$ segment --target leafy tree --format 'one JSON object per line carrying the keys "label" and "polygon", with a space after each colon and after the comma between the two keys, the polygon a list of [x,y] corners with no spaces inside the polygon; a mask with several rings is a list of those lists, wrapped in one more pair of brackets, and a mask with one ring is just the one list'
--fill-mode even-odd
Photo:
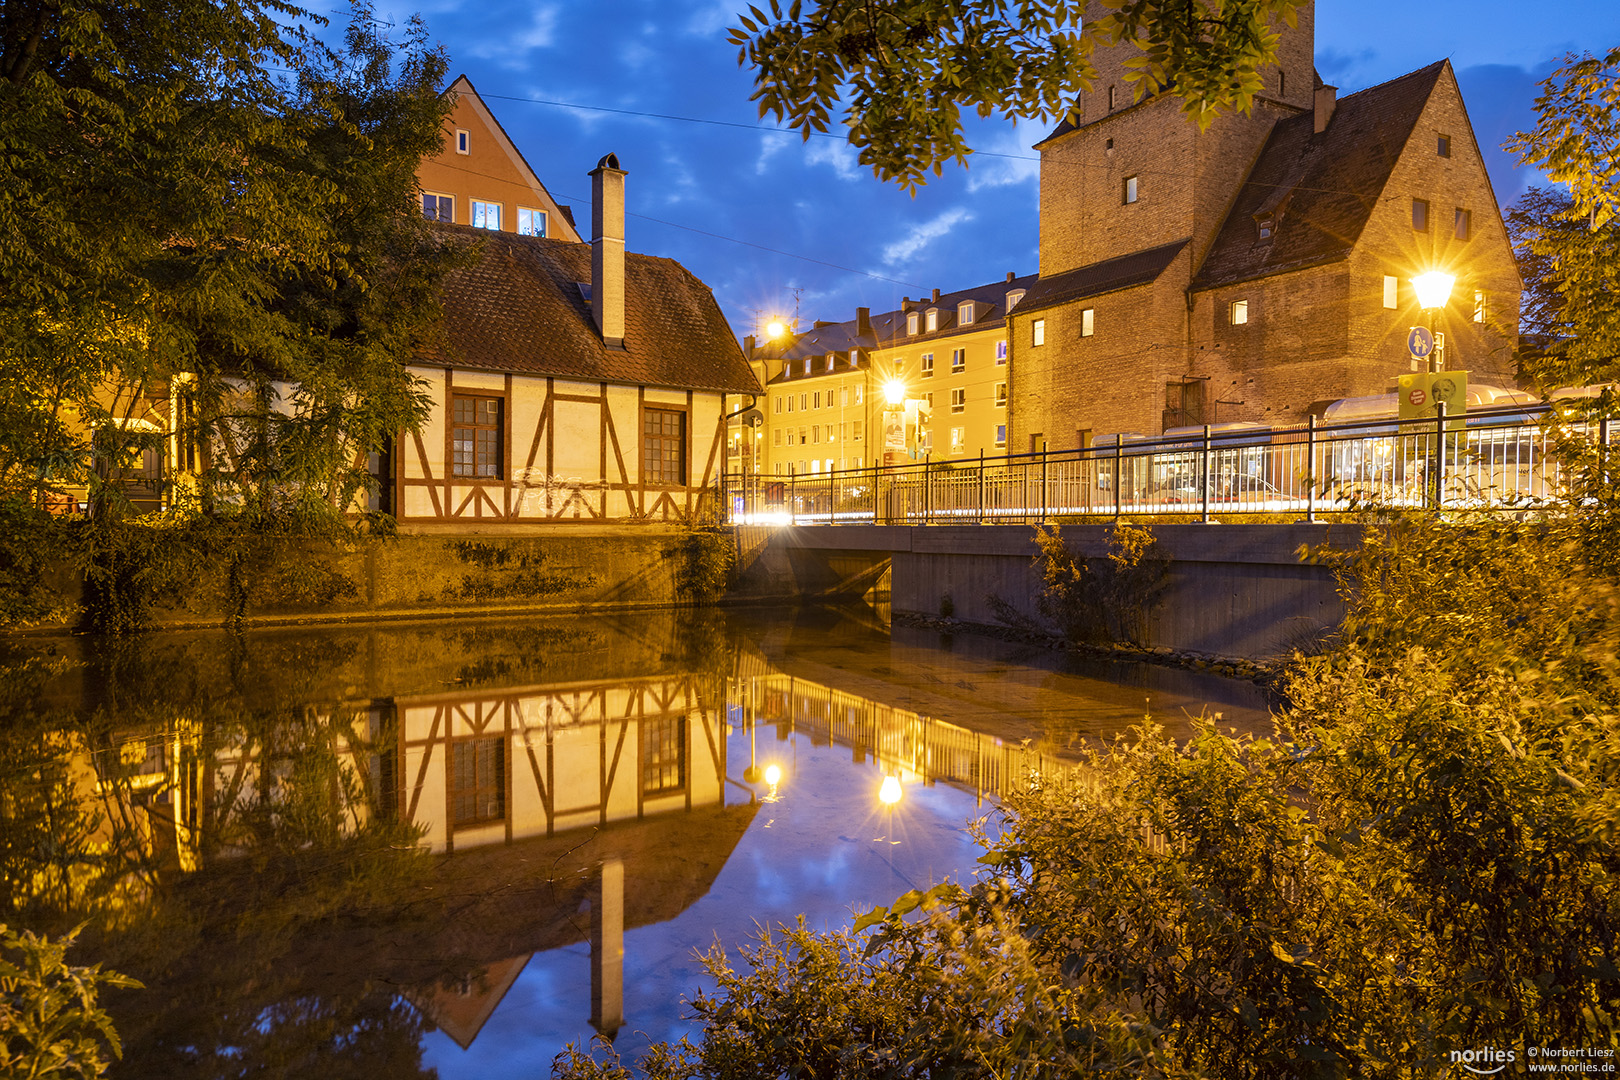
{"label": "leafy tree", "polygon": [[1096,48],[1131,41],[1141,50],[1128,63],[1138,96],[1173,87],[1189,118],[1206,127],[1222,110],[1247,110],[1262,87],[1262,68],[1276,60],[1276,19],[1293,24],[1297,0],[1108,0],[1099,16],[1083,19],[1089,4],[1080,0],[858,0],[792,0],[788,7],[771,0],[769,15],[754,5],[729,36],[740,48],[739,63],[756,69],[754,99],[762,116],[770,115],[808,137],[827,130],[837,107],[861,162],[881,178],[913,191],[950,161],[964,163],[970,153],[962,133],[962,111],[1047,120],[1068,114],[1077,93],[1090,88],[1096,70],[1090,57]]}
{"label": "leafy tree", "polygon": [[1537,125],[1531,132],[1521,132],[1507,144],[1525,164],[1537,166],[1551,180],[1563,186],[1563,195],[1533,189],[1509,218],[1533,299],[1525,314],[1572,338],[1537,374],[1549,384],[1610,381],[1620,372],[1620,225],[1620,47],[1600,57],[1573,55],[1543,83],[1543,94],[1536,100]]}
{"label": "leafy tree", "polygon": [[6,1076],[42,1080],[100,1077],[109,1065],[108,1055],[121,1056],[121,1042],[98,998],[101,987],[139,987],[137,980],[93,966],[74,966],[65,959],[78,934],[75,930],[53,941],[26,931],[19,933],[0,923],[0,1068]]}

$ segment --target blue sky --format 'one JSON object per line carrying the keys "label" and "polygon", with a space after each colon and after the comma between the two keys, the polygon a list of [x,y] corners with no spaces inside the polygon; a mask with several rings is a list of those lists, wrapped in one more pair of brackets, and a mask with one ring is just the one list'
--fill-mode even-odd
{"label": "blue sky", "polygon": [[[654,113],[757,126],[749,76],[724,38],[738,0],[383,0],[378,17],[399,20],[419,11],[450,54],[452,71],[467,74],[554,194],[588,221],[589,170],[604,153],[616,151],[628,172],[629,248],[678,259],[714,290],[738,334],[751,333],[762,313],[797,310],[800,320],[852,318],[857,304],[883,311],[935,287],[948,291],[1038,269],[1037,163],[1031,147],[1047,130],[1041,123],[984,122],[969,131],[974,148],[1006,156],[978,158],[969,169],[949,168],[914,198],[861,169],[845,143],[635,114]],[[1531,178],[1494,147],[1529,124],[1537,84],[1566,52],[1620,46],[1620,4],[1612,0],[1553,0],[1530,6],[1490,0],[1317,0],[1317,66],[1324,80],[1349,93],[1448,56],[1454,65],[1501,202],[1508,206]],[[618,113],[559,107],[542,100],[626,111]]]}

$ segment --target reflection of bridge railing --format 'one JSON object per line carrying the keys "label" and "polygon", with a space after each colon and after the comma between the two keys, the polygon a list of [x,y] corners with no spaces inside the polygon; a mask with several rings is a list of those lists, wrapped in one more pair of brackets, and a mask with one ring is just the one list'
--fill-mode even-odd
{"label": "reflection of bridge railing", "polygon": [[[1107,446],[970,459],[960,458],[784,477],[723,476],[723,502],[733,523],[884,524],[1034,523],[1060,516],[1195,513],[1204,519],[1266,513],[1297,513],[1312,521],[1318,513],[1347,510],[1364,503],[1420,508],[1491,507],[1545,498],[1558,492],[1564,480],[1552,432],[1542,421],[1550,406],[1520,405],[1418,421],[1366,419],[1331,425],[1206,430],[1200,435],[1150,440],[1125,438]],[[1564,431],[1608,445],[1610,422],[1567,421]]]}
{"label": "reflection of bridge railing", "polygon": [[870,755],[884,770],[906,781],[945,782],[973,790],[979,799],[1000,799],[1006,792],[1026,782],[1031,771],[1043,772],[1060,765],[1058,759],[994,737],[787,674],[776,673],[748,679],[744,685],[756,720],[811,737],[813,743],[851,746],[858,762]]}

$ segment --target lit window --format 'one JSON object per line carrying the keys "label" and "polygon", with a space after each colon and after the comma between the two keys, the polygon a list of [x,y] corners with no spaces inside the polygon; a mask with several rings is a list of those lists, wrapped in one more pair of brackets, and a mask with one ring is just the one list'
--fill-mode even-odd
{"label": "lit window", "polygon": [[647,409],[644,413],[643,448],[643,482],[671,485],[684,485],[686,470],[685,413],[671,410]]}
{"label": "lit window", "polygon": [[1383,278],[1383,307],[1391,310],[1398,308],[1398,277],[1386,274]]}
{"label": "lit window", "polygon": [[470,135],[467,130],[457,129],[456,134],[456,153],[465,155],[470,153]]}
{"label": "lit window", "polygon": [[919,318],[918,313],[914,312],[907,313],[907,335],[914,335],[918,333]]}
{"label": "lit window", "polygon": [[1135,204],[1138,200],[1138,178],[1135,176],[1131,176],[1124,179],[1123,183],[1122,202],[1125,204]]}
{"label": "lit window", "polygon": [[1004,340],[996,342],[996,363],[999,365],[1006,365],[1008,354],[1008,342]]}
{"label": "lit window", "polygon": [[454,219],[453,209],[454,201],[453,196],[423,193],[423,214],[426,219],[448,223],[453,223]]}
{"label": "lit window", "polygon": [[974,320],[974,305],[972,301],[966,301],[958,305],[958,321],[959,325],[966,325],[971,324]]}
{"label": "lit window", "polygon": [[951,391],[951,413],[960,413],[965,411],[965,388],[956,388]]}
{"label": "lit window", "polygon": [[813,358],[807,358],[804,360],[803,369],[803,374],[807,376],[812,373]]}
{"label": "lit window", "polygon": [[961,427],[953,427],[951,430],[951,438],[950,449],[952,454],[958,454],[963,452],[965,441],[965,429]]}
{"label": "lit window", "polygon": [[1080,333],[1082,337],[1088,337],[1093,336],[1094,330],[1094,308],[1087,308],[1082,310],[1081,315],[1081,328]]}
{"label": "lit window", "polygon": [[1006,297],[1007,309],[1009,312],[1019,303],[1026,293],[1026,290],[1020,289],[1009,292]]}
{"label": "lit window", "polygon": [[1461,208],[1456,208],[1454,215],[1454,235],[1457,240],[1468,240],[1471,235],[1471,211]]}
{"label": "lit window", "polygon": [[1437,153],[1439,157],[1448,158],[1451,156],[1451,140],[1449,135],[1443,134],[1438,135],[1437,149]]}
{"label": "lit window", "polygon": [[930,308],[926,313],[926,327],[927,331],[932,332],[938,330],[938,319],[939,313],[937,309]]}
{"label": "lit window", "polygon": [[962,373],[965,369],[965,349],[960,348],[952,350],[951,369],[952,373]]}
{"label": "lit window", "polygon": [[470,202],[471,214],[471,223],[473,227],[498,231],[501,227],[500,219],[501,204],[484,202],[474,200]]}
{"label": "lit window", "polygon": [[1418,199],[1413,199],[1412,206],[1412,221],[1414,230],[1421,232],[1428,231],[1429,204],[1426,200]]}
{"label": "lit window", "polygon": [[1238,300],[1232,302],[1230,306],[1230,321],[1232,325],[1245,325],[1248,321],[1248,300]]}
{"label": "lit window", "polygon": [[687,718],[681,715],[656,718],[644,718],[638,723],[641,745],[641,792],[643,796],[662,795],[683,791],[685,787],[685,751]]}
{"label": "lit window", "polygon": [[1003,449],[1006,445],[1006,438],[1007,424],[999,424],[996,428],[995,446]]}
{"label": "lit window", "polygon": [[863,388],[861,385],[857,385],[854,389],[854,403],[858,405],[862,403],[863,397]]}
{"label": "lit window", "polygon": [[[807,445],[809,440],[808,437],[808,427],[800,426],[798,436],[798,445]],[[802,472],[803,467],[802,462],[800,467]]]}
{"label": "lit window", "polygon": [[1474,306],[1472,320],[1477,323],[1483,323],[1485,319],[1486,297],[1485,292],[1481,290],[1476,290],[1474,294]]}
{"label": "lit window", "polygon": [[830,373],[834,370],[835,358],[836,354],[829,353],[826,358],[826,371]]}
{"label": "lit window", "polygon": [[922,378],[932,378],[934,371],[934,355],[931,353],[926,353],[921,355],[921,361],[920,365]]}
{"label": "lit window", "polygon": [[1032,321],[1032,346],[1040,346],[1044,345],[1045,333],[1045,324],[1044,319],[1036,319]]}
{"label": "lit window", "polygon": [[546,212],[527,208],[519,207],[517,212],[518,218],[518,226],[517,230],[520,235],[543,237],[548,236],[547,229],[548,220]]}
{"label": "lit window", "polygon": [[1004,381],[995,383],[995,403],[997,408],[1006,408],[1008,397],[1008,384]]}
{"label": "lit window", "polygon": [[502,399],[455,394],[452,398],[452,474],[460,477],[495,478],[501,476],[502,426]]}
{"label": "lit window", "polygon": [[859,442],[863,439],[863,420],[854,420],[852,428],[852,441]]}

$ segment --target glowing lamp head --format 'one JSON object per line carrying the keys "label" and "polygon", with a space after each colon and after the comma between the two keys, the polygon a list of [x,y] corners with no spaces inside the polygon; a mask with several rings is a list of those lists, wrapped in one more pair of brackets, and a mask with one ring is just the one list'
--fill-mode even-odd
{"label": "glowing lamp head", "polygon": [[787,329],[786,325],[779,319],[772,319],[766,324],[765,331],[767,337],[774,340],[781,337],[786,333]]}
{"label": "glowing lamp head", "polygon": [[1420,307],[1426,310],[1446,307],[1456,276],[1438,271],[1429,271],[1411,279],[1417,295]]}
{"label": "glowing lamp head", "polygon": [[780,767],[774,764],[767,766],[764,772],[764,778],[766,783],[771,787],[775,787],[780,783],[782,775]]}
{"label": "glowing lamp head", "polygon": [[904,403],[906,396],[906,388],[904,382],[898,379],[891,379],[884,384],[884,393],[886,402],[891,405],[899,405]]}
{"label": "glowing lamp head", "polygon": [[885,806],[892,806],[900,801],[903,793],[900,778],[893,774],[884,776],[879,793],[879,799]]}

